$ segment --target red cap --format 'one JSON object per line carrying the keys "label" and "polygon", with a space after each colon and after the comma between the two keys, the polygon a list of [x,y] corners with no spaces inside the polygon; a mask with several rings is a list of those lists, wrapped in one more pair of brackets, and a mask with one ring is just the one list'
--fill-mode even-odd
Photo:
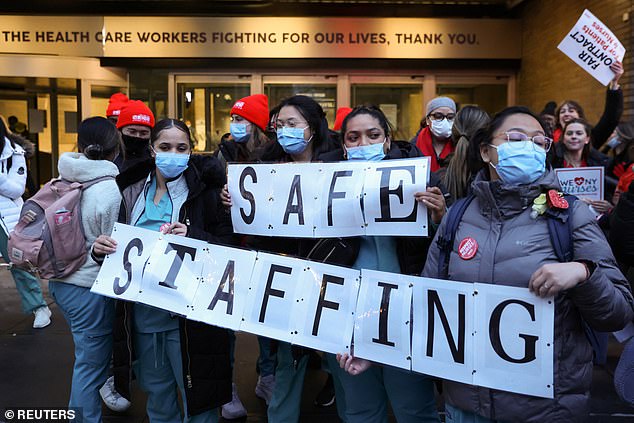
{"label": "red cap", "polygon": [[124,93],[119,92],[114,94],[110,97],[109,102],[106,113],[106,117],[115,116],[119,116],[121,108],[130,100]]}
{"label": "red cap", "polygon": [[244,118],[257,126],[264,131],[266,129],[269,119],[268,99],[266,95],[262,94],[256,94],[254,95],[248,96],[236,101],[229,114],[235,114]]}
{"label": "red cap", "polygon": [[136,100],[131,100],[121,109],[117,123],[117,128],[120,129],[125,126],[132,125],[144,125],[153,128],[155,124],[155,119],[152,112],[142,101]]}
{"label": "red cap", "polygon": [[336,114],[336,118],[334,123],[333,130],[338,131],[340,130],[343,122],[345,118],[352,110],[352,108],[346,107],[341,107],[337,109]]}

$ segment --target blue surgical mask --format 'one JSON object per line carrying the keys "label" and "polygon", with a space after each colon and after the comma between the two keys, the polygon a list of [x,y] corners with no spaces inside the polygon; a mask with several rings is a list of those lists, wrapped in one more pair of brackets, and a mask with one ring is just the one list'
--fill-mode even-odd
{"label": "blue surgical mask", "polygon": [[230,132],[234,141],[238,143],[244,143],[248,141],[247,124],[241,123],[230,123]]}
{"label": "blue surgical mask", "polygon": [[498,164],[494,165],[490,163],[504,183],[510,185],[517,185],[528,184],[534,182],[545,173],[546,151],[536,145],[531,141],[519,141],[515,142],[506,142],[498,146],[490,145],[497,149],[498,157]]}
{"label": "blue surgical mask", "polygon": [[348,160],[373,161],[378,161],[382,160],[385,156],[384,149],[384,143],[379,143],[362,146],[346,148],[347,156]]}
{"label": "blue surgical mask", "polygon": [[164,177],[168,179],[172,179],[175,178],[184,172],[188,168],[189,154],[162,152],[156,152],[155,163],[157,168]]}
{"label": "blue surgical mask", "polygon": [[277,129],[277,140],[287,154],[299,154],[305,151],[308,145],[310,140],[304,140],[304,130],[307,128],[297,128],[284,127]]}

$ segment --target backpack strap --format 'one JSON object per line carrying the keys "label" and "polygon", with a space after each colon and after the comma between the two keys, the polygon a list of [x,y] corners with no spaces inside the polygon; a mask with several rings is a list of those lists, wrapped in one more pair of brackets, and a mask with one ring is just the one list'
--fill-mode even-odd
{"label": "backpack strap", "polygon": [[441,235],[437,238],[437,242],[440,252],[438,262],[438,278],[445,279],[448,275],[448,271],[450,255],[454,243],[456,231],[461,220],[467,208],[475,197],[475,194],[470,194],[465,197],[458,200],[449,208],[445,222],[444,230]]}

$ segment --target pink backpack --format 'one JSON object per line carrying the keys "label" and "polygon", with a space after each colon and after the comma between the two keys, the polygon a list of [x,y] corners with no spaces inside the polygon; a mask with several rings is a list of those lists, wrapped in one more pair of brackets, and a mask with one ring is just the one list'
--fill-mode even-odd
{"label": "pink backpack", "polygon": [[20,219],[11,233],[8,242],[9,258],[12,264],[30,272],[37,273],[42,279],[56,279],[65,278],[80,268],[86,261],[88,252],[83,227],[81,222],[80,201],[83,190],[99,182],[114,178],[110,176],[105,176],[82,183],[58,179],[51,180],[32,197],[25,201],[20,214]]}

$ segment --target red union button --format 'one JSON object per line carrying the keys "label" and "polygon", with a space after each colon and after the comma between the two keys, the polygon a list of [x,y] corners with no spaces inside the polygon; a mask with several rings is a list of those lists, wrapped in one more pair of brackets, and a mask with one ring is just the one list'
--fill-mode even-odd
{"label": "red union button", "polygon": [[458,250],[459,256],[464,260],[469,260],[473,258],[476,254],[478,247],[477,241],[471,237],[467,237],[462,240],[459,245]]}

